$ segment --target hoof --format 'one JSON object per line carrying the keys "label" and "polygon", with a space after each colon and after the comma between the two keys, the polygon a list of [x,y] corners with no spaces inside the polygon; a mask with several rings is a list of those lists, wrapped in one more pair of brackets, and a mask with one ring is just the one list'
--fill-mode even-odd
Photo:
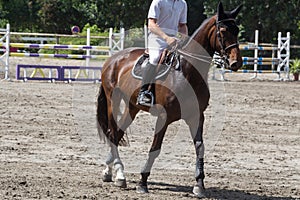
{"label": "hoof", "polygon": [[112,182],[112,175],[110,174],[103,174],[103,179],[102,177],[103,182]]}
{"label": "hoof", "polygon": [[122,188],[126,188],[127,187],[126,180],[127,179],[116,179],[114,183],[115,185],[116,186]]}
{"label": "hoof", "polygon": [[140,194],[142,194],[149,193],[148,188],[147,186],[138,185],[137,187],[136,185],[136,192]]}
{"label": "hoof", "polygon": [[103,169],[102,175],[103,177],[102,178],[103,182],[112,182],[112,173],[110,171],[104,170]]}
{"label": "hoof", "polygon": [[205,193],[205,189],[204,188],[197,185],[195,187],[194,185],[193,191],[194,195],[199,198],[199,199],[204,198],[206,197]]}

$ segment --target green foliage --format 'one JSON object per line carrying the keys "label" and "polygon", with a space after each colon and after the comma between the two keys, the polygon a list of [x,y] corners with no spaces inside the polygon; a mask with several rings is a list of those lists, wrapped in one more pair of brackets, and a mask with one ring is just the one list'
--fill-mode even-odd
{"label": "green foliage", "polygon": [[189,34],[191,34],[201,25],[202,21],[203,21],[207,18],[205,14],[204,13],[204,9],[203,0],[199,1],[189,0],[187,0],[188,10],[188,22]]}
{"label": "green foliage", "polygon": [[0,19],[0,27],[6,28],[6,25],[10,22],[6,19]]}
{"label": "green foliage", "polygon": [[[118,30],[121,26],[128,30],[134,28],[141,28],[147,20],[148,9],[152,0],[75,0],[0,0],[0,26],[5,27],[6,23],[10,23],[11,27],[11,31],[45,32],[50,33],[63,33],[70,34],[72,26],[77,25],[84,31],[89,23],[93,34],[99,34],[112,27]],[[222,0],[225,10],[230,10],[243,3],[243,9],[238,16],[238,20],[241,30],[240,41],[254,41],[254,32],[256,29],[260,30],[260,40],[264,42],[270,42],[274,43],[277,38],[277,34],[280,30],[285,35],[287,31],[291,32],[292,40],[294,44],[300,44],[300,16],[299,14],[300,0],[259,0],[255,1],[237,0]],[[188,7],[188,20],[189,34],[192,34],[199,26],[204,19],[215,14],[219,0],[212,0],[208,1],[200,0],[186,0]]]}
{"label": "green foliage", "polygon": [[[254,41],[254,34],[255,30],[260,30],[260,40],[264,42],[270,43],[274,43],[277,38],[278,32],[283,32],[284,35],[287,32],[291,32],[293,42],[300,44],[300,31],[297,32],[297,23],[300,19],[299,11],[300,1],[298,0],[291,0],[287,1],[281,0],[259,0],[255,1],[239,0],[222,0],[225,10],[230,10],[234,8],[239,4],[243,4],[243,8],[242,12],[238,16],[238,22],[244,26],[245,30],[241,37],[248,41]],[[205,1],[204,4],[205,8],[205,12],[207,15],[211,15],[216,12],[217,5],[220,0],[213,0],[209,1]]]}
{"label": "green foliage", "polygon": [[132,47],[144,47],[145,43],[144,34],[144,29],[142,28],[133,28],[127,31],[126,30],[125,45],[124,43],[125,48]]}
{"label": "green foliage", "polygon": [[300,73],[300,59],[297,58],[293,60],[290,64],[290,72],[293,74],[299,73],[298,74]]}
{"label": "green foliage", "polygon": [[84,33],[86,33],[88,28],[90,29],[90,33],[94,35],[97,34],[99,34],[101,31],[101,29],[95,24],[91,26],[88,22],[84,27],[82,31]]}

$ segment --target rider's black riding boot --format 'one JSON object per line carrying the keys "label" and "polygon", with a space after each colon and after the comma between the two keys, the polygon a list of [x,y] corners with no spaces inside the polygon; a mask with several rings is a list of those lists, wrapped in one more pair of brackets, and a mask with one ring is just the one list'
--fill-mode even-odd
{"label": "rider's black riding boot", "polygon": [[146,66],[142,68],[142,84],[137,100],[137,104],[148,106],[151,106],[153,102],[154,98],[154,94],[151,93],[153,92],[148,91],[149,85],[154,82],[156,71],[156,65],[153,65],[148,62]]}

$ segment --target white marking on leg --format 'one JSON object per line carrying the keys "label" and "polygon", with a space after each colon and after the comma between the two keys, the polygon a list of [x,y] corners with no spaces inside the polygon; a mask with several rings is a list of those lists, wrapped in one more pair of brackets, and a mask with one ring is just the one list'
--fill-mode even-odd
{"label": "white marking on leg", "polygon": [[108,175],[112,175],[112,165],[106,165],[106,167],[102,172],[103,176]]}
{"label": "white marking on leg", "polygon": [[125,180],[124,169],[123,164],[119,162],[115,164],[114,167],[114,168],[116,172],[116,177],[114,177],[118,180]]}
{"label": "white marking on leg", "polygon": [[119,155],[118,151],[117,146],[112,146],[112,154],[115,159],[114,160],[114,168],[116,172],[116,179],[121,180],[125,180],[124,170],[124,166],[119,156]]}

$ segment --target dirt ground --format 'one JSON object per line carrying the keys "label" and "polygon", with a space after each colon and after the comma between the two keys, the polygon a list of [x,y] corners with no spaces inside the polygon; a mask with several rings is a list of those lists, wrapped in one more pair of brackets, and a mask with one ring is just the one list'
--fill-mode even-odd
{"label": "dirt ground", "polygon": [[[125,166],[128,187],[124,189],[117,188],[111,183],[104,183],[101,176],[108,147],[99,141],[95,119],[95,102],[99,83],[53,83],[33,81],[25,82],[14,80],[14,69],[12,69],[12,81],[0,81],[0,199],[167,199],[195,199],[191,192],[194,184],[194,166],[195,154],[187,126],[181,120],[170,126],[166,135],[161,154],[155,163],[149,181],[149,194],[137,194],[134,189],[139,179],[139,172],[145,161],[152,138],[155,118],[147,113],[141,112],[128,130],[130,147],[120,147],[120,154]],[[259,75],[262,80],[250,80],[251,74],[228,74],[226,82],[210,80],[211,96],[210,106],[206,112],[205,133],[206,152],[205,157],[205,164],[207,199],[290,200],[300,199],[300,82],[275,82],[275,74]],[[62,63],[82,65],[82,61],[45,59],[43,61],[23,58],[17,58],[11,61],[11,66],[21,63],[45,63],[55,65]]]}

